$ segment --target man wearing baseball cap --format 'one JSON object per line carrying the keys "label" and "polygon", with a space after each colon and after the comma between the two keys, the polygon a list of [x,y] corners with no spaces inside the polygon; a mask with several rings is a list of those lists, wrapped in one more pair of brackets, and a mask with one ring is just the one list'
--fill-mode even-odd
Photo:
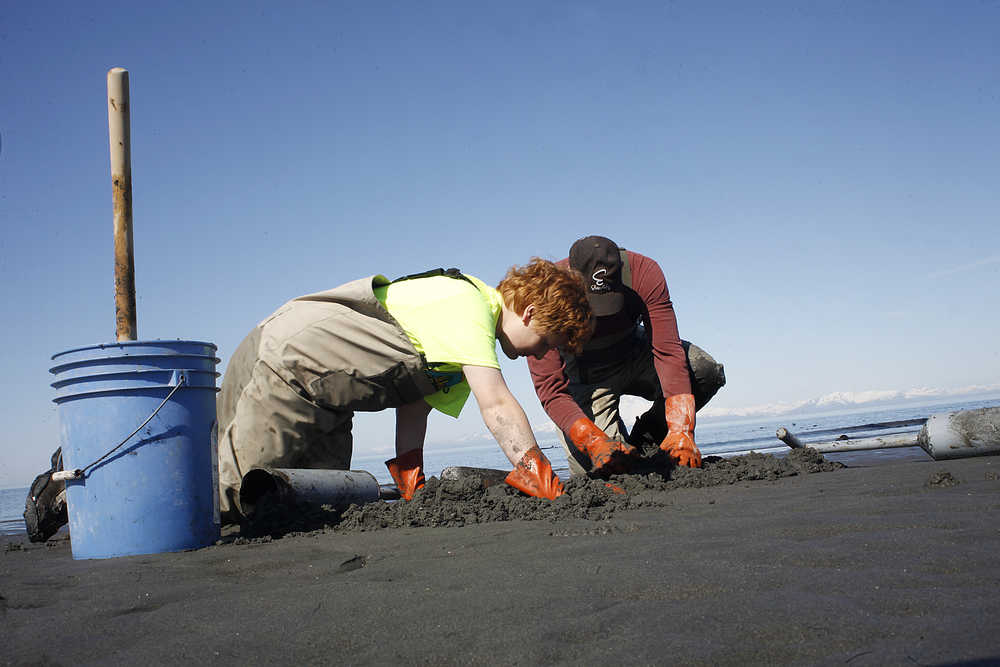
{"label": "man wearing baseball cap", "polygon": [[[680,339],[670,295],[661,268],[652,258],[619,247],[613,240],[600,236],[588,236],[573,243],[568,258],[556,263],[582,272],[586,282],[588,299],[597,321],[593,336],[578,354],[554,348],[539,359],[527,359],[535,388],[547,414],[561,430],[571,473],[603,476],[629,470],[638,456],[651,457],[662,451],[679,466],[701,467],[701,455],[694,441],[695,414],[725,383],[724,367],[698,347]],[[638,396],[654,402],[648,413],[641,415],[628,433],[618,411],[622,395]]]}

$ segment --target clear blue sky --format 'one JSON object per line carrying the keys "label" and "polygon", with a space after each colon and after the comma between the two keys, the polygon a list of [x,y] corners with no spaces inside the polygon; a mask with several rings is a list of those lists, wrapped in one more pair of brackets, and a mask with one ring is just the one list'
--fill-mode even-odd
{"label": "clear blue sky", "polygon": [[[949,388],[1000,383],[1000,228],[998,194],[1000,129],[1000,3],[970,2],[581,2],[161,3],[8,3],[0,20],[0,288],[8,319],[2,331],[0,487],[27,485],[58,443],[58,421],[47,367],[53,352],[114,340],[112,237],[105,75],[115,65],[130,70],[136,278],[139,338],[187,338],[216,342],[224,364],[249,328],[287,299],[376,272],[391,276],[453,264],[492,283],[533,255],[559,260],[578,236],[604,234],[661,262],[673,296],[682,336],[702,345],[726,364],[729,383],[712,405],[727,408],[874,389]],[[390,446],[391,415],[358,417],[356,449]],[[483,429],[474,403],[459,421],[432,418],[427,444]],[[504,373],[534,423],[545,422],[522,362],[504,365]]]}

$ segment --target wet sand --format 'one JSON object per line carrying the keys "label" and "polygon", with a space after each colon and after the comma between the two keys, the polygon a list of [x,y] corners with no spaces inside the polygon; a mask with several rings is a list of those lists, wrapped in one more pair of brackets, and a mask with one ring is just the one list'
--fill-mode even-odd
{"label": "wet sand", "polygon": [[667,481],[651,475],[611,480],[621,493],[596,480],[568,485],[568,498],[552,503],[514,496],[506,487],[433,480],[417,502],[372,505],[343,513],[315,513],[292,534],[262,524],[228,532],[219,545],[191,552],[74,562],[65,536],[40,546],[15,538],[0,538],[0,664],[282,663],[382,664],[393,661],[423,664],[939,664],[1000,659],[1000,457],[898,463],[839,469],[818,457],[784,460],[769,457],[713,463],[703,471],[680,471]]}

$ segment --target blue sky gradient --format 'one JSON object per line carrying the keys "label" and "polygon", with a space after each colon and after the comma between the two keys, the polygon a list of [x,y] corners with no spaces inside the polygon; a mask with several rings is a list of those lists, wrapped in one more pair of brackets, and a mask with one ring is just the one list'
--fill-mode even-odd
{"label": "blue sky gradient", "polygon": [[[59,438],[48,366],[54,352],[114,339],[112,237],[105,76],[114,65],[130,70],[136,278],[139,337],[208,340],[218,344],[223,365],[247,331],[286,299],[378,272],[392,277],[436,266],[458,266],[494,285],[510,265],[532,257],[563,258],[576,237],[602,233],[661,262],[675,302],[681,333],[725,362],[729,384],[712,403],[719,410],[812,399],[825,394],[996,385],[1000,380],[1000,242],[997,190],[1000,143],[1000,3],[994,2],[828,2],[193,3],[12,3],[0,21],[0,279],[9,322],[0,332],[6,378],[0,389],[6,432],[0,442],[0,486],[24,486],[46,463]],[[458,421],[432,417],[427,447],[483,428],[473,402]],[[355,450],[391,447],[392,416],[360,415]],[[505,376],[534,423],[545,423],[523,362],[504,364]]]}

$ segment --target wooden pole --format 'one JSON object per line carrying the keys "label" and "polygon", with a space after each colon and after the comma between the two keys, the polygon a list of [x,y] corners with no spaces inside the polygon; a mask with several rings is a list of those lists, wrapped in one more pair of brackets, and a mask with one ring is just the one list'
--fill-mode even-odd
{"label": "wooden pole", "polygon": [[130,158],[130,112],[128,71],[116,66],[107,72],[108,114],[111,173],[113,196],[116,330],[117,341],[137,340],[133,243],[132,189]]}

